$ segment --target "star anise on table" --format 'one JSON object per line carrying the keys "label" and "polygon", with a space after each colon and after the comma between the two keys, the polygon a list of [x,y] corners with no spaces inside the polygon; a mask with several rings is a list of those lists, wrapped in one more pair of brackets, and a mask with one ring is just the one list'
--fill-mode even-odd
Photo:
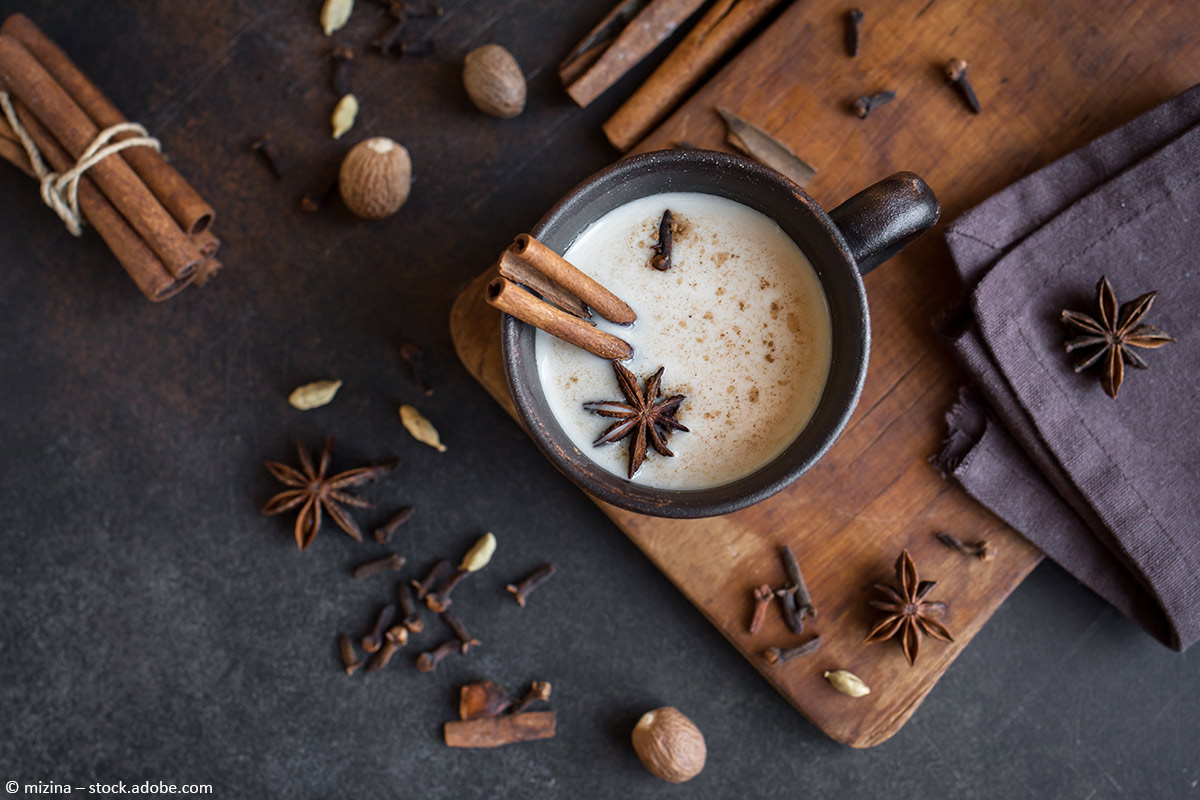
{"label": "star anise on table", "polygon": [[1060,314],[1063,322],[1083,333],[1065,342],[1067,352],[1083,349],[1073,368],[1077,373],[1100,362],[1102,388],[1114,399],[1123,381],[1125,364],[1145,370],[1148,366],[1131,348],[1155,349],[1177,340],[1157,327],[1139,322],[1149,310],[1158,292],[1151,291],[1119,306],[1107,276],[1101,278],[1097,286],[1099,319],[1079,312],[1064,310]]}
{"label": "star anise on table", "polygon": [[677,394],[664,397],[661,390],[661,379],[665,368],[661,367],[644,383],[644,389],[639,388],[636,376],[615,359],[613,365],[620,390],[625,397],[625,402],[615,400],[585,403],[583,408],[598,415],[618,419],[592,443],[596,446],[616,442],[633,435],[633,440],[629,447],[629,461],[628,476],[631,480],[646,459],[648,443],[662,456],[673,457],[674,453],[668,448],[666,442],[672,431],[688,432],[688,428],[677,421],[674,417],[686,396]]}
{"label": "star anise on table", "polygon": [[896,563],[897,587],[875,583],[875,587],[889,599],[870,601],[870,605],[886,612],[888,616],[876,625],[867,636],[863,643],[882,642],[895,636],[900,635],[904,653],[910,665],[915,664],[923,634],[947,642],[953,642],[952,634],[938,619],[945,614],[946,603],[923,600],[934,587],[937,581],[920,581],[915,564],[907,550],[903,550]]}
{"label": "star anise on table", "polygon": [[358,526],[342,507],[373,508],[372,504],[345,491],[373,480],[390,472],[396,466],[392,464],[357,468],[330,476],[326,476],[333,446],[333,438],[329,437],[317,468],[313,463],[303,443],[297,443],[301,471],[277,462],[264,462],[274,478],[291,488],[273,496],[261,510],[264,515],[276,515],[300,507],[295,526],[295,535],[298,548],[303,552],[311,544],[321,525],[323,510],[349,535],[357,541],[362,541],[362,533]]}

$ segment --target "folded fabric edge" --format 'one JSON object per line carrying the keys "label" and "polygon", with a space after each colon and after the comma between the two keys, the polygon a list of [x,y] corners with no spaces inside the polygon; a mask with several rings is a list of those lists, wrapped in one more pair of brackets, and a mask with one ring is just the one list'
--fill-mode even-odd
{"label": "folded fabric edge", "polygon": [[[1029,479],[1040,472],[1028,458],[990,414],[982,398],[971,387],[963,386],[945,416],[948,430],[941,450],[928,459],[942,474],[991,511],[1084,585],[1093,591],[1165,645],[1180,652],[1193,642],[1182,642],[1180,634],[1163,609],[1110,550],[1103,546],[1064,500],[1043,482]],[[992,470],[1003,468],[1005,481],[999,482],[994,474],[979,476],[975,465],[982,460]]]}

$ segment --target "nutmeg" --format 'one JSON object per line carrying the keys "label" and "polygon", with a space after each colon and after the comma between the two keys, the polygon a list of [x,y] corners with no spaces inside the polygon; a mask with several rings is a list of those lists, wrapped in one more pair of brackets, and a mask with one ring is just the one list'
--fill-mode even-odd
{"label": "nutmeg", "polygon": [[681,783],[694,777],[704,768],[706,757],[706,747],[703,735],[697,727],[689,718],[673,707],[661,707],[643,715],[633,729],[632,740],[634,748],[645,767],[654,775],[670,782]]}
{"label": "nutmeg", "polygon": [[463,82],[470,99],[479,109],[492,116],[503,118],[515,117],[523,111],[526,99],[526,82],[520,67],[513,55],[500,45],[488,44],[475,49],[466,56],[463,72]]}
{"label": "nutmeg", "polygon": [[403,205],[409,195],[411,179],[411,161],[407,150],[393,140],[383,137],[376,137],[361,142],[348,152],[341,165],[338,182],[341,197],[351,212],[364,219],[382,219],[394,213]]}

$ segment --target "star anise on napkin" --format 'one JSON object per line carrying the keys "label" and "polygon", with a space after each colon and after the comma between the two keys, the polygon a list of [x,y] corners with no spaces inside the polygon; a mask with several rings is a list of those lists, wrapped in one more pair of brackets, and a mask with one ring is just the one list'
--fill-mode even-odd
{"label": "star anise on napkin", "polygon": [[937,619],[945,615],[946,603],[923,600],[934,587],[937,581],[920,581],[914,561],[905,548],[895,564],[897,580],[897,587],[877,583],[874,587],[888,597],[887,601],[877,600],[870,601],[870,605],[886,612],[888,616],[875,626],[865,639],[864,643],[882,642],[898,634],[901,638],[904,653],[910,665],[915,664],[923,634],[947,642],[953,642],[952,633]]}
{"label": "star anise on napkin", "polygon": [[323,510],[349,535],[357,541],[362,541],[362,533],[358,526],[342,507],[373,508],[372,504],[343,490],[361,485],[389,473],[396,466],[392,464],[358,468],[326,477],[333,445],[333,438],[329,437],[316,469],[303,443],[296,443],[302,472],[278,462],[264,462],[274,478],[291,488],[273,496],[261,510],[264,515],[276,515],[301,506],[295,525],[295,535],[298,548],[303,552],[311,544],[321,525]]}
{"label": "star anise on napkin", "polygon": [[1061,321],[1083,333],[1065,342],[1067,352],[1083,349],[1073,368],[1077,373],[1100,362],[1102,388],[1114,399],[1123,381],[1125,364],[1145,370],[1148,366],[1131,348],[1154,349],[1178,340],[1154,326],[1140,322],[1151,306],[1158,292],[1149,292],[1123,304],[1118,308],[1114,292],[1105,275],[1097,284],[1099,320],[1083,313],[1066,310],[1061,311]]}
{"label": "star anise on napkin", "polygon": [[618,419],[593,442],[594,447],[619,441],[633,434],[634,438],[629,448],[629,461],[628,476],[631,480],[646,459],[648,442],[661,456],[673,457],[674,453],[667,447],[666,441],[672,431],[689,431],[674,418],[685,396],[679,394],[663,397],[660,386],[664,368],[660,367],[644,384],[644,389],[639,389],[637,378],[618,361],[614,360],[613,365],[618,384],[627,402],[615,400],[585,403],[583,408],[601,416]]}

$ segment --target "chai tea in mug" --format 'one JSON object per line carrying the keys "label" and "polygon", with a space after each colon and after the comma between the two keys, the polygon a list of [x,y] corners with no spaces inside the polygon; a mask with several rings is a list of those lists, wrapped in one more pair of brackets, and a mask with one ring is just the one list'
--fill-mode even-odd
{"label": "chai tea in mug", "polygon": [[[820,281],[806,256],[772,219],[740,203],[714,195],[688,192],[655,194],[622,205],[592,223],[571,245],[563,257],[632,306],[638,318],[631,326],[618,326],[595,316],[597,326],[631,343],[635,355],[623,364],[637,379],[639,387],[662,366],[662,395],[685,395],[673,418],[689,430],[671,433],[667,444],[674,457],[664,457],[651,447],[632,481],[655,488],[697,490],[724,485],[758,470],[783,452],[813,416],[830,372],[832,320]],[[610,363],[539,330],[534,341],[538,374],[552,414],[580,451],[610,472],[626,478],[633,439],[593,446],[615,420],[590,412],[584,404],[613,400],[625,401]],[[651,265],[663,213],[669,209],[674,221],[670,267],[662,271]]]}

